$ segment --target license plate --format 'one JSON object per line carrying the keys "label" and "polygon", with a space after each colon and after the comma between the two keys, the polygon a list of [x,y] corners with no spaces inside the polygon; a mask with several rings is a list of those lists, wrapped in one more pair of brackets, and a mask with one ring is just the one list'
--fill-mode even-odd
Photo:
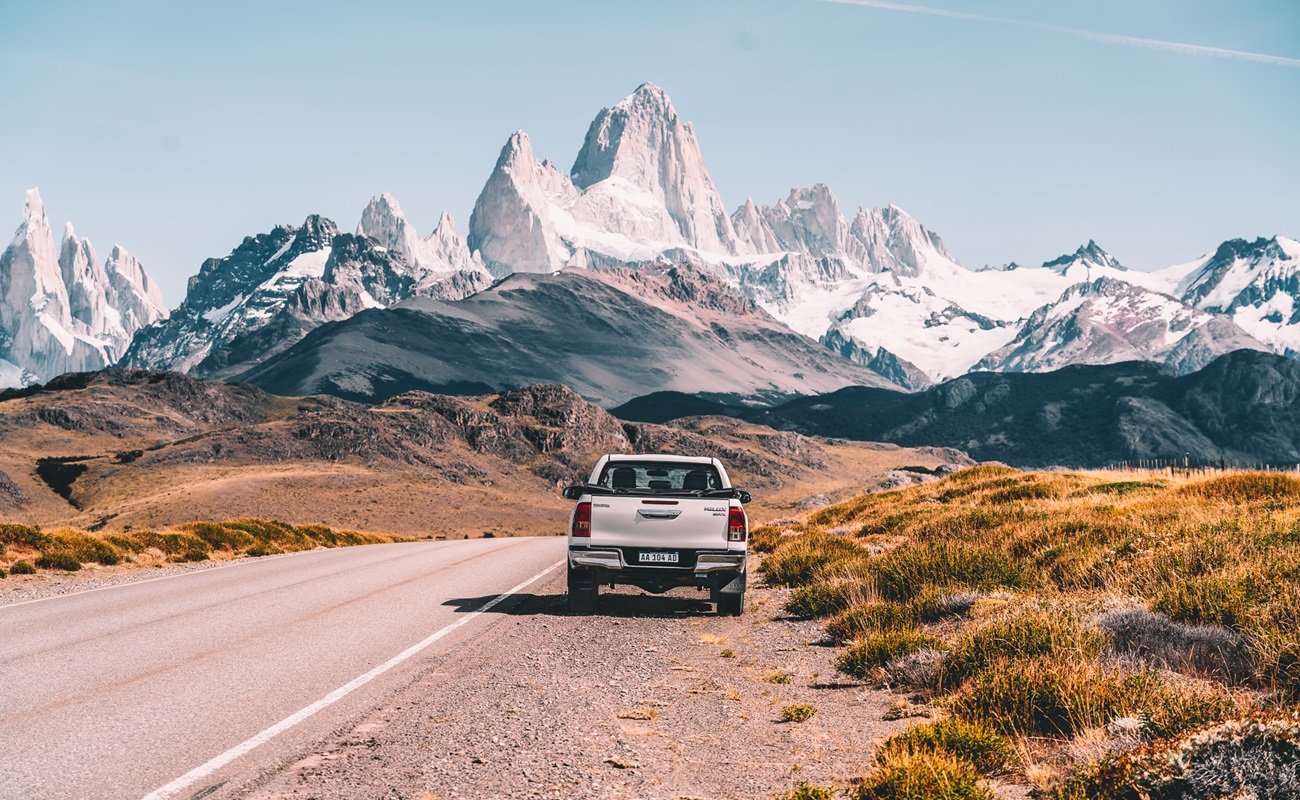
{"label": "license plate", "polygon": [[678,563],[679,559],[679,554],[674,551],[642,551],[639,555],[639,561],[642,563]]}

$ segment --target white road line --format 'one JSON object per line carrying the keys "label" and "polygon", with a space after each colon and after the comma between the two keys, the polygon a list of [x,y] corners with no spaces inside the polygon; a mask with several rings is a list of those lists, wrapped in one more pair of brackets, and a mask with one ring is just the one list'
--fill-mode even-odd
{"label": "white road line", "polygon": [[390,670],[413,657],[431,645],[499,604],[509,597],[542,578],[566,562],[562,559],[482,605],[383,663],[336,689],[325,696],[145,796],[142,800],[162,800],[173,796],[284,732],[292,728]]}

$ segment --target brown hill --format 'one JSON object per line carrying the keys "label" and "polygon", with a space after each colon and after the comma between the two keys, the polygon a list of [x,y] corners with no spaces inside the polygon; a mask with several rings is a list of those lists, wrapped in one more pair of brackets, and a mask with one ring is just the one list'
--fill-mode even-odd
{"label": "brown hill", "polygon": [[752,507],[759,516],[776,513],[811,493],[837,495],[861,488],[873,475],[903,464],[935,465],[965,458],[954,451],[820,440],[732,419],[692,418],[665,425],[622,422],[563,386],[541,385],[480,397],[448,397],[413,390],[371,407],[326,396],[284,399],[248,385],[205,381],[170,372],[113,370],[64,376],[44,386],[0,394],[0,518],[45,525],[70,524],[113,531],[158,526],[194,519],[258,516],[412,535],[552,534],[561,530],[567,506],[556,489],[584,476],[596,457],[605,452],[674,452],[717,455],[727,463],[738,483],[760,498]]}

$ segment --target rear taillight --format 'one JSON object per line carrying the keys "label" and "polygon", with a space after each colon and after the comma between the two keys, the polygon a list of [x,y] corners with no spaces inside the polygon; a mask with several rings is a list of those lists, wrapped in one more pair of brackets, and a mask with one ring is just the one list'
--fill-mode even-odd
{"label": "rear taillight", "polygon": [[728,541],[733,542],[745,542],[747,534],[747,521],[745,513],[743,509],[739,507],[730,507],[729,511],[728,526]]}
{"label": "rear taillight", "polygon": [[576,507],[573,515],[571,529],[571,536],[576,537],[590,537],[591,533],[591,518],[592,506],[591,502],[579,502]]}

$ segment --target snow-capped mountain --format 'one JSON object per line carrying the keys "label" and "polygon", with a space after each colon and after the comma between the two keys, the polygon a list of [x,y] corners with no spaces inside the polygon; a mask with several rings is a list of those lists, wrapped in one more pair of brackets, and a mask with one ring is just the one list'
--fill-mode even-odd
{"label": "snow-capped mountain", "polygon": [[[137,334],[125,364],[191,370],[209,376],[237,375],[289,347],[320,325],[417,297],[458,301],[513,273],[550,273],[567,268],[597,269],[681,265],[726,282],[785,326],[899,385],[913,388],[978,369],[1035,370],[1137,357],[1164,361],[1185,372],[1230,349],[1264,347],[1300,357],[1300,244],[1286,238],[1230,242],[1196,261],[1153,273],[1129,269],[1093,241],[1037,267],[966,268],[949,252],[942,238],[897,206],[846,211],[826,184],[794,189],[770,206],[747,201],[729,215],[704,161],[693,127],[681,118],[663,89],[648,83],[595,117],[568,172],[535,156],[526,132],[510,135],[477,199],[464,240],[445,212],[431,234],[422,238],[389,192],[370,199],[353,235],[320,217],[247,238],[228,257],[206,261],[177,311]],[[69,230],[57,262],[58,282],[33,267],[28,287],[54,310],[65,307],[88,339],[112,338],[116,310],[122,330],[133,330],[149,320],[149,292],[131,292],[131,285],[150,286],[129,256],[117,249],[102,268],[89,246]],[[48,262],[30,242],[10,258]],[[115,294],[95,289],[125,282]]]}
{"label": "snow-capped mountain", "polygon": [[1175,291],[1187,303],[1209,312],[1226,315],[1239,327],[1277,352],[1300,359],[1300,242],[1283,236],[1276,236],[1269,239],[1260,238],[1252,242],[1236,239],[1225,242],[1215,251],[1187,264],[1171,267],[1162,272],[1176,285]]}
{"label": "snow-capped mountain", "polygon": [[492,279],[469,254],[447,214],[429,239],[420,239],[392,196],[386,192],[366,206],[356,234],[341,233],[333,221],[311,214],[300,227],[281,225],[267,233],[245,238],[226,258],[205,260],[198,275],[191,279],[185,300],[168,318],[140,332],[122,361],[125,366],[163,368],[216,377],[232,375],[291,346],[320,324],[346,319],[363,310],[384,307],[413,296],[459,299],[489,286]]}
{"label": "snow-capped mountain", "polygon": [[46,380],[64,372],[96,370],[113,364],[126,349],[138,329],[159,319],[164,313],[160,291],[136,258],[116,244],[107,260],[101,263],[90,240],[78,236],[70,223],[65,226],[60,247],[56,251],[53,235],[38,189],[27,191],[21,223],[0,258],[0,386],[11,387]]}
{"label": "snow-capped mountain", "polygon": [[1168,363],[1182,375],[1198,370],[1219,356],[1239,349],[1265,350],[1269,349],[1225,318],[1190,307],[1175,298],[1110,277],[1100,277],[1089,283],[1079,283],[1067,289],[1056,302],[1039,308],[1024,322],[1012,342],[982,358],[975,368],[988,371],[1017,372],[1049,371],[1073,364],[1103,364],[1139,360]]}
{"label": "snow-capped mountain", "polygon": [[648,82],[614,107],[602,110],[593,122],[569,175],[561,172],[550,160],[536,161],[528,134],[519,130],[509,137],[473,209],[468,244],[496,276],[517,272],[548,272],[568,266],[587,267],[626,265],[652,261],[669,252],[691,253],[695,258],[737,255],[743,250],[704,163],[691,124],[681,121],[664,91]]}

